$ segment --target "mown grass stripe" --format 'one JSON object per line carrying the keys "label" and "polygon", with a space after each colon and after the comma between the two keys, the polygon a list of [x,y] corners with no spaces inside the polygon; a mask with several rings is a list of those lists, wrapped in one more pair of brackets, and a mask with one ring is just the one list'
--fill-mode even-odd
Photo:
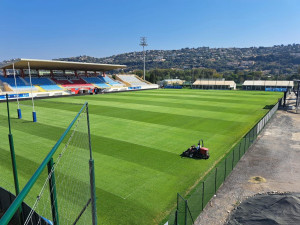
{"label": "mown grass stripe", "polygon": [[[170,107],[160,106],[161,107],[156,106],[152,106],[142,105],[134,103],[128,104],[130,103],[120,103],[112,105],[111,103],[107,102],[101,102],[101,106],[105,106],[119,108],[124,110],[126,109],[130,109],[142,111],[157,112],[186,116],[186,115],[191,116],[205,118],[211,118],[213,119],[218,118],[223,120],[232,121],[237,121],[242,122],[246,120],[250,116],[248,115],[244,115],[236,113],[232,113],[229,115],[225,114],[221,112],[216,112],[206,111],[204,107],[200,109],[186,109]],[[92,100],[88,100],[90,104],[97,104],[97,101]],[[75,102],[81,102],[77,98]]]}

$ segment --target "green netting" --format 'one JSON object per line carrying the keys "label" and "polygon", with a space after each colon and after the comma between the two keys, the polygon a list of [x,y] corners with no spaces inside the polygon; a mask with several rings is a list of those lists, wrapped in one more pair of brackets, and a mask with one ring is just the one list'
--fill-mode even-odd
{"label": "green netting", "polygon": [[244,155],[246,151],[245,144],[246,146],[246,139],[244,138],[242,138],[240,143],[241,145],[241,154]]}
{"label": "green netting", "polygon": [[236,145],[233,152],[234,158],[233,168],[234,168],[240,159],[240,150],[239,146],[240,148],[239,144],[237,145]]}
{"label": "green netting", "polygon": [[186,204],[187,211],[186,224],[187,225],[193,225],[194,223],[194,222],[190,209],[189,204]]}
{"label": "green netting", "polygon": [[231,152],[225,159],[225,166],[224,170],[225,168],[226,177],[231,173],[232,169],[232,164],[233,158]]}
{"label": "green netting", "polygon": [[205,207],[207,203],[208,203],[215,193],[215,175],[214,170],[213,172],[209,174],[204,182],[204,207]]}
{"label": "green netting", "polygon": [[186,224],[186,203],[184,198],[178,194],[177,197],[177,223],[178,225],[185,224]]}
{"label": "green netting", "polygon": [[203,209],[204,206],[202,205],[203,195],[203,183],[204,182],[200,183],[200,184],[189,198],[188,201],[188,205],[191,212],[192,217],[195,218],[198,216]]}
{"label": "green netting", "polygon": [[218,189],[222,184],[224,181],[226,177],[225,176],[225,160],[222,160],[222,161],[217,168],[216,184],[216,188]]}

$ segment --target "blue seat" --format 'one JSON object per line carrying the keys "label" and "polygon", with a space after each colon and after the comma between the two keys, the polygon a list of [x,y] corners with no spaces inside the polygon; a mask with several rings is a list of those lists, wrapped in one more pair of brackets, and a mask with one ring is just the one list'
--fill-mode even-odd
{"label": "blue seat", "polygon": [[50,85],[40,85],[40,87],[47,91],[53,91],[60,90],[58,91],[64,90],[62,88],[57,85],[52,85],[54,84]]}
{"label": "blue seat", "polygon": [[[35,78],[31,78],[31,79],[33,85],[51,85],[54,83],[52,82],[47,78],[39,78],[33,77]],[[30,78],[28,77],[27,77],[23,79],[25,80],[25,81],[29,83],[30,83]]]}

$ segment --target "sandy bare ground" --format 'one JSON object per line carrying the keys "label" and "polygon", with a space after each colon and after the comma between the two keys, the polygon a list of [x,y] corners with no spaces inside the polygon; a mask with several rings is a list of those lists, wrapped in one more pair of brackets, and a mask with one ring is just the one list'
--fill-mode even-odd
{"label": "sandy bare ground", "polygon": [[219,189],[216,195],[206,207],[202,213],[197,219],[195,224],[200,225],[220,225],[225,223],[230,212],[242,201],[248,197],[259,193],[272,192],[300,192],[300,115],[290,111],[279,110],[267,125],[254,144],[242,158],[230,175]]}

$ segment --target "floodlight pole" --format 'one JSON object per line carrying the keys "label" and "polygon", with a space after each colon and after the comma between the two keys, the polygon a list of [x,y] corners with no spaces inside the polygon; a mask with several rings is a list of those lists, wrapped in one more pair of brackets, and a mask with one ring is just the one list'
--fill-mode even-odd
{"label": "floodlight pole", "polygon": [[144,81],[145,79],[145,49],[144,51],[145,46],[148,46],[146,37],[141,37],[140,40],[140,46],[144,47],[143,48],[143,53],[144,67],[143,76],[144,74]]}

